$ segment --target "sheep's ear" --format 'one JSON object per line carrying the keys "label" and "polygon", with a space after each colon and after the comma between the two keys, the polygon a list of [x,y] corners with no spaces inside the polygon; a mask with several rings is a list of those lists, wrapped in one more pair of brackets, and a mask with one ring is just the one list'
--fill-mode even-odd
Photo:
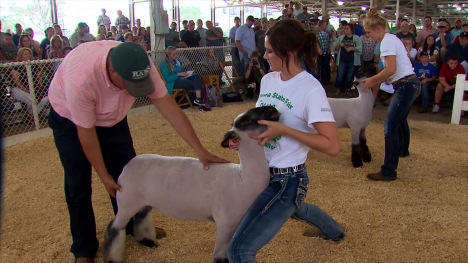
{"label": "sheep's ear", "polygon": [[239,137],[236,133],[235,131],[230,130],[225,134],[222,143],[221,141],[221,146],[225,148],[228,148],[229,146],[229,140],[234,140],[232,141],[239,139]]}

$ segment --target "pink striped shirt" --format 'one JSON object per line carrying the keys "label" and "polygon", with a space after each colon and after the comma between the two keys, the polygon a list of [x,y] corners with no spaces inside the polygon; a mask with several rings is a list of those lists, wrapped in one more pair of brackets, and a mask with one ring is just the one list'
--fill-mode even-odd
{"label": "pink striped shirt", "polygon": [[[91,128],[95,126],[110,127],[118,123],[125,117],[135,101],[134,97],[130,95],[126,89],[121,89],[115,86],[108,77],[106,67],[107,57],[110,49],[121,43],[116,41],[96,41],[82,44],[72,50],[62,62],[57,71],[50,85],[48,95],[50,103],[56,112],[61,116],[70,120],[77,125],[86,128]],[[163,97],[167,92],[165,85],[151,61],[150,62],[151,67],[150,74],[155,84],[155,92],[147,96],[151,99],[157,99]]]}

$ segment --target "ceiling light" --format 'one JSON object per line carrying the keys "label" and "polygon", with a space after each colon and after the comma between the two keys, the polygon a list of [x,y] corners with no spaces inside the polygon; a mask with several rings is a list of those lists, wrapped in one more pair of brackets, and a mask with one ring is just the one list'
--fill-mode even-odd
{"label": "ceiling light", "polygon": [[336,3],[340,6],[344,4],[344,2],[340,0]]}
{"label": "ceiling light", "polygon": [[456,6],[456,9],[459,11],[461,11],[462,7],[460,6]]}
{"label": "ceiling light", "polygon": [[384,13],[385,11],[385,9],[383,9],[382,8],[381,13]]}
{"label": "ceiling light", "polygon": [[367,7],[366,6],[362,6],[361,8],[362,10],[366,10]]}

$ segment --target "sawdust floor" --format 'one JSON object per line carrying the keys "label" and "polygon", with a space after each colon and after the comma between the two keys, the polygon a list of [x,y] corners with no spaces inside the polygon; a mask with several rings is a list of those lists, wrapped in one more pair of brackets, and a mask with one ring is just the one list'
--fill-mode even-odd
{"label": "sawdust floor", "polygon": [[[379,105],[375,108],[373,120],[367,130],[368,142],[374,161],[365,164],[362,169],[353,169],[350,160],[350,132],[345,129],[340,130],[341,150],[339,156],[334,158],[315,152],[310,152],[307,164],[310,180],[310,186],[306,201],[314,203],[329,213],[344,227],[347,237],[341,242],[326,241],[315,236],[317,230],[301,222],[289,220],[274,239],[258,253],[257,260],[263,262],[468,262],[468,126],[448,125],[449,117],[443,123],[422,120],[415,106],[410,115],[411,138],[410,157],[401,159],[398,170],[399,180],[389,183],[368,181],[365,177],[366,173],[378,171],[384,156],[383,124],[387,107]],[[66,204],[64,198],[62,168],[51,136],[27,142],[5,150],[5,187],[0,254],[1,262],[73,262],[69,249],[71,242]],[[173,219],[154,213],[155,224],[167,231],[168,236],[159,241],[159,248],[150,249],[137,244],[132,237],[127,238],[125,256],[126,262],[211,262],[216,226],[212,223],[189,222]],[[154,153],[173,156],[194,156],[194,152],[178,137],[176,133],[157,111],[129,118],[137,154]],[[237,153],[219,147],[219,143],[230,125],[229,121],[242,112],[254,106],[252,101],[236,104],[227,104],[210,112],[199,112],[194,109],[185,110],[203,143],[208,150],[233,162],[238,162]],[[102,243],[105,228],[113,216],[108,195],[95,173],[93,179],[94,194],[93,201],[97,224],[98,238]],[[99,250],[96,262],[101,262],[101,254]],[[315,237],[303,236],[305,232]]]}

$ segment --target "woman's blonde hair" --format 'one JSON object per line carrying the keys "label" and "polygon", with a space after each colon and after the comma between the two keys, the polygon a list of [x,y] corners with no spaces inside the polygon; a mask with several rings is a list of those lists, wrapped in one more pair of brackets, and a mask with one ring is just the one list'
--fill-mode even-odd
{"label": "woman's blonde hair", "polygon": [[170,53],[172,53],[175,49],[176,51],[176,48],[172,46],[168,46],[165,50],[165,57],[166,67],[167,67],[172,71],[170,72],[174,73],[174,68],[173,64],[169,61],[169,57]]}
{"label": "woman's blonde hair", "polygon": [[51,37],[50,42],[50,48],[54,48],[53,44],[55,42],[53,41],[59,40],[60,44],[60,49],[62,49],[63,45],[62,39],[59,35],[55,35]]}
{"label": "woman's blonde hair", "polygon": [[22,62],[23,60],[23,52],[25,51],[29,51],[31,54],[32,56],[33,53],[31,49],[26,47],[23,47],[19,49],[17,53],[17,60],[18,62]]}
{"label": "woman's blonde hair", "polygon": [[380,12],[379,10],[375,8],[371,8],[367,14],[366,17],[363,22],[365,28],[369,28],[373,29],[378,26],[379,26],[383,29],[385,29],[387,33],[389,29],[388,26],[388,21],[384,18],[382,17]]}

